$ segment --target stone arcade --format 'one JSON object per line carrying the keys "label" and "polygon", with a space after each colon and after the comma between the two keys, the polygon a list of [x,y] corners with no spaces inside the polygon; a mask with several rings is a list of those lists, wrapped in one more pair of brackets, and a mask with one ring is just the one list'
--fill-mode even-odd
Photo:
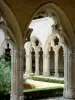
{"label": "stone arcade", "polygon": [[[23,80],[24,64],[24,60],[25,54],[24,49],[24,45],[29,37],[30,34],[32,30],[31,31],[28,27],[30,23],[38,13],[40,13],[45,10],[46,12],[47,10],[47,15],[51,16],[50,15],[50,11],[51,12],[57,17],[58,23],[58,27],[61,23],[63,30],[57,30],[53,32],[54,34],[50,37],[48,38],[46,44],[47,42],[46,48],[44,48],[42,49],[43,53],[43,71],[44,72],[40,73],[46,76],[50,76],[51,74],[51,62],[48,62],[51,60],[49,60],[51,55],[49,55],[50,51],[54,53],[54,61],[55,65],[52,73],[52,75],[55,75],[56,77],[60,76],[58,62],[59,64],[59,55],[60,51],[64,52],[60,55],[64,55],[62,62],[62,65],[64,60],[64,78],[65,83],[64,92],[64,100],[75,100],[75,11],[74,13],[75,7],[75,1],[73,0],[63,0],[65,1],[59,0],[21,0],[0,0],[0,20],[2,16],[3,20],[4,18],[4,22],[2,21],[0,21],[0,27],[9,37],[13,48],[11,51],[11,100],[24,100],[23,91]],[[36,45],[37,49],[33,47],[33,49],[31,43],[33,42],[28,42],[29,48],[31,48],[31,52],[28,48],[28,51],[26,51],[26,71],[27,73],[31,73],[32,71],[32,58],[31,53],[34,50],[36,56],[34,57],[36,58],[35,61],[36,66],[35,69],[35,74],[39,75],[39,68],[40,64],[38,63],[39,61],[39,57],[38,53],[41,49],[40,44],[37,43],[37,41],[36,41]],[[61,48],[63,49],[60,49]],[[46,66],[48,67],[45,67]]]}
{"label": "stone arcade", "polygon": [[[61,30],[58,32],[57,30],[53,30],[54,33],[52,35],[48,36],[48,37],[45,44],[44,43],[44,47],[42,47],[42,45],[40,41],[39,41],[36,36],[31,37],[31,38],[30,42],[26,42],[26,49],[25,47],[26,57],[25,55],[26,59],[25,57],[26,61],[26,69],[25,73],[35,73],[35,75],[40,75],[41,72],[43,74],[41,75],[48,76],[52,75],[56,77],[62,76],[63,78],[64,74],[64,64],[65,66],[64,62],[65,64],[64,60],[65,58],[64,59],[65,55],[64,57],[65,48],[65,44],[67,45],[65,42],[64,38],[58,34],[60,34],[60,32],[64,32]],[[43,52],[42,55],[43,61],[41,61],[42,64],[40,64],[40,59],[41,60],[40,58],[41,54],[40,56],[41,47]],[[52,48],[53,48],[54,56],[54,58],[53,56],[53,55],[51,55],[52,54],[48,52],[51,52]],[[58,54],[60,53],[60,51],[59,53],[60,49],[62,49],[62,54]],[[36,40],[38,40],[38,44],[37,46],[36,44]],[[35,61],[32,63],[32,61],[33,57]],[[33,48],[34,50],[34,58],[33,55]],[[59,61],[61,65],[59,66],[58,62],[59,64]],[[61,58],[59,58],[59,55],[60,55]],[[33,71],[31,70],[36,69]],[[49,57],[52,56],[52,57],[51,58]],[[35,68],[32,67],[34,66]],[[60,76],[59,74],[60,71]],[[62,59],[63,61],[61,61]],[[55,44],[56,43],[58,44]],[[52,58],[53,57],[53,60]]]}

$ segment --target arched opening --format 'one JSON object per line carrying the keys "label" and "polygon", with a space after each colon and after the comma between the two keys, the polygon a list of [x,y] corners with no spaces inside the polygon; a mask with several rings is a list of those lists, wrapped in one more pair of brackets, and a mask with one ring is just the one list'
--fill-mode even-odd
{"label": "arched opening", "polygon": [[[5,94],[4,95],[2,94],[3,95],[0,94],[0,98],[2,95],[4,96],[0,99],[8,99],[6,98],[10,99],[10,95],[9,92],[11,89],[11,65],[12,53],[13,49],[12,51],[13,46],[10,38],[8,35],[8,32],[4,31],[0,26],[0,74],[1,72],[0,77],[0,93],[8,93],[6,94],[9,96],[5,97],[4,98]],[[7,30],[6,28],[5,30]]]}
{"label": "arched opening", "polygon": [[49,52],[50,60],[50,65],[49,63],[50,69],[50,75],[53,76],[54,76],[55,71],[54,68],[55,70],[55,65],[54,56],[54,52],[53,47],[51,47],[51,51]]}
{"label": "arched opening", "polygon": [[64,77],[64,54],[63,56],[64,52],[62,45],[59,49],[58,56],[59,56],[58,61],[58,65],[59,67],[58,66],[59,77]]}
{"label": "arched opening", "polygon": [[24,51],[24,71],[23,71],[25,74],[26,70],[26,48]]}
{"label": "arched opening", "polygon": [[35,52],[33,47],[32,50],[32,72],[35,73]]}
{"label": "arched opening", "polygon": [[42,75],[43,75],[43,54],[42,47],[39,52],[39,72],[40,70],[39,74]]}
{"label": "arched opening", "polygon": [[[47,9],[48,13],[46,13],[46,17],[49,16],[50,18],[50,14],[52,16],[52,13],[54,14],[53,15],[57,17],[57,21],[59,22],[56,22],[53,26],[53,30],[52,31],[53,33],[54,29],[57,30],[57,33],[62,35],[64,37],[64,41],[66,38],[66,43],[68,44],[68,48],[69,50],[71,46],[70,42],[73,44],[75,43],[72,42],[72,38],[74,41],[73,35],[75,38],[74,33],[74,32],[71,24],[69,20],[63,11],[56,5],[52,3],[49,3],[41,7],[39,6],[38,12],[37,9],[34,14],[32,16],[33,19],[36,19],[45,17],[45,13],[41,16],[39,15],[39,11],[41,13],[45,10],[46,11]],[[70,76],[67,74],[66,76],[66,70],[65,72],[64,70],[65,78],[65,85],[66,89],[65,88],[65,92],[67,88],[67,86],[68,88],[67,83],[69,84],[68,77]],[[42,73],[47,73],[48,72],[48,68],[46,68],[48,67],[44,68],[44,72]],[[57,40],[59,39],[56,39],[55,43],[56,47],[58,45],[58,41]],[[67,69],[67,68],[68,64],[67,66],[68,60],[67,62],[66,60],[67,63],[65,64],[66,66],[65,65],[66,69]],[[44,61],[46,59],[48,55],[44,55],[45,57]],[[71,31],[73,33],[71,37],[70,36]],[[49,63],[49,61],[47,60],[44,62]],[[67,71],[68,72],[69,71],[71,75],[71,71],[68,70]],[[60,23],[62,27],[61,29],[60,27]],[[65,30],[65,32],[61,32],[64,30]],[[68,27],[67,24],[66,23],[68,23]],[[58,71],[57,69],[56,72]],[[69,91],[70,92],[71,94],[71,91]],[[52,12],[51,14],[50,12],[51,12]],[[75,45],[71,45],[73,46]],[[56,67],[58,67],[57,65]],[[64,93],[67,93],[68,91],[67,92]],[[61,50],[60,51],[61,53]],[[66,80],[67,78],[67,81]]]}
{"label": "arched opening", "polygon": [[[10,89],[8,93],[10,93],[11,97],[9,96],[8,100],[10,100],[10,98],[13,99],[17,100],[17,99],[19,100],[19,98],[23,99],[23,56],[24,58],[23,53],[23,43],[22,32],[20,28],[19,24],[14,14],[7,4],[4,2],[6,1],[0,0],[0,27],[9,38],[10,39],[8,39],[11,44],[12,44],[11,57],[12,55],[11,60],[12,63],[11,64],[11,69],[10,71],[11,75],[11,79],[9,79],[10,77],[9,78],[8,74],[4,77],[6,78],[2,80],[2,81],[6,82],[7,78],[8,78],[8,83],[11,83],[10,88],[8,89]],[[8,43],[8,48],[7,47],[6,50],[7,51],[5,52],[10,51],[10,48],[9,44]],[[6,67],[4,70],[7,72],[8,72],[9,68],[7,71]],[[5,100],[3,99],[7,100],[7,98],[0,98],[3,100]],[[1,17],[4,18],[4,22],[3,19],[1,22]],[[5,88],[5,84],[3,88],[4,90]],[[5,54],[5,56],[9,56],[6,54]],[[0,81],[1,79],[1,78],[0,76]],[[1,38],[1,33],[0,36]],[[1,86],[0,89],[1,91]],[[9,49],[9,50],[7,50],[7,49]],[[8,60],[7,58],[6,60]],[[9,84],[8,85],[9,87]]]}

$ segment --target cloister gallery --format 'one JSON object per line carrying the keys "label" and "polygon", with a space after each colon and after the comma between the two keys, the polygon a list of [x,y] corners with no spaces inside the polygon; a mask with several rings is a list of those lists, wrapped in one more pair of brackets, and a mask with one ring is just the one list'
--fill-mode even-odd
{"label": "cloister gallery", "polygon": [[[47,40],[43,40],[43,42],[42,44],[40,38],[39,40],[38,34],[36,34],[34,32],[36,29],[36,33],[40,33],[42,35],[42,32],[40,30],[42,31],[42,28],[38,31],[38,28],[34,29],[33,28],[33,33],[32,31],[30,38],[31,37],[29,42],[26,42],[25,45],[25,49],[26,57],[25,55],[26,63],[26,71],[24,72],[29,73],[35,73],[35,75],[39,75],[50,76],[50,75],[52,76],[59,77],[59,76],[61,77],[62,76],[63,78],[64,74],[64,55],[65,51],[66,53],[68,52],[64,50],[66,49],[65,44],[66,44],[64,39],[62,35],[63,34],[59,35],[61,33],[63,33],[63,30],[60,29],[60,30],[55,29],[55,25],[51,24],[53,25],[50,25],[49,27],[52,31],[49,32],[48,37],[46,36],[44,38],[46,38],[47,37]],[[39,27],[40,27],[42,26],[39,24],[43,23],[43,25],[46,24],[44,22],[50,21],[47,18],[48,17],[43,17],[45,18],[36,19],[34,20],[35,22],[32,21],[30,27],[33,23],[34,25],[33,24],[32,29],[33,27],[34,26]],[[46,26],[45,27],[43,30],[43,32],[44,31],[46,30],[44,29],[49,26]],[[39,25],[37,26],[35,25],[36,22]],[[53,20],[51,19],[52,17],[50,18],[51,22]],[[44,36],[39,36],[43,38],[43,37]],[[46,31],[45,33],[47,34]],[[34,36],[36,35],[37,35],[38,36]],[[41,19],[41,23],[40,21]],[[49,23],[50,24],[52,22]],[[43,28],[44,26],[42,27]],[[44,33],[43,34],[44,35]]]}
{"label": "cloister gallery", "polygon": [[[23,74],[35,73],[35,75],[42,75],[48,77],[52,76],[57,77],[63,77],[64,79],[64,86],[63,99],[66,100],[75,100],[75,77],[74,79],[75,73],[75,36],[74,32],[75,28],[75,20],[74,22],[75,15],[74,11],[75,7],[74,8],[75,4],[74,0],[72,1],[68,0],[64,1],[58,0],[55,1],[51,0],[32,0],[26,1],[22,0],[0,0],[0,27],[1,31],[3,31],[5,39],[4,40],[2,43],[0,54],[2,54],[4,49],[5,48],[11,49],[11,100],[24,100],[23,91]],[[39,19],[40,21],[51,18],[53,21],[54,22],[50,25],[48,24],[50,23],[52,23],[48,21],[49,23],[44,23],[46,24],[44,25],[48,27],[48,34],[45,30],[45,28],[44,26],[41,30],[39,27],[39,32],[41,31],[40,36],[38,32],[37,34],[39,35],[34,35],[37,33],[33,30],[36,30],[31,26],[37,26],[32,24],[34,24],[33,21],[37,23]],[[38,37],[41,37],[42,32],[44,32],[48,35],[43,37],[42,36],[42,40]],[[33,31],[35,34],[32,35]],[[7,43],[7,47],[4,46],[6,46]],[[38,26],[40,25],[39,23]],[[1,38],[1,33],[0,36]]]}
{"label": "cloister gallery", "polygon": [[[52,75],[50,76],[60,77],[64,77],[64,59],[65,59],[67,58],[64,58],[65,52],[67,53],[67,51],[64,50],[66,49],[65,44],[66,44],[62,35],[59,34],[63,33],[63,30],[61,29],[59,30],[55,29],[55,25],[53,25],[53,24],[49,26],[49,28],[50,28],[50,32],[47,37],[46,35],[44,38],[48,37],[47,38],[47,40],[44,40],[42,41],[46,43],[41,43],[41,41],[42,40],[38,39],[38,35],[37,33],[37,37],[35,33],[33,34],[32,32],[31,34],[30,38],[31,37],[30,41],[26,42],[25,45],[25,73],[27,74],[31,73],[35,73],[35,75],[41,75],[48,76]],[[0,35],[4,37],[2,39],[1,37],[1,42],[0,49],[1,47],[0,55],[2,56],[5,52],[5,51],[7,48],[7,47],[6,47],[9,42],[9,44],[10,48],[8,46],[8,50],[9,49],[13,50],[12,49],[12,45],[11,45],[9,37],[4,33],[2,33],[0,33],[4,35]],[[43,22],[47,22],[47,20],[49,24],[51,23],[51,21],[54,21],[54,24],[57,24],[55,22],[52,18],[54,18],[54,16],[52,16],[49,20],[49,18],[50,17],[46,17],[40,18],[40,20],[39,19],[35,19],[31,22],[30,27],[32,23],[33,24],[37,23],[38,26],[35,27],[39,28],[37,27],[40,27],[38,23],[40,22],[41,23],[46,24]],[[11,54],[10,50],[8,53],[11,55]],[[38,32],[39,32],[38,29],[35,30]],[[2,21],[4,20],[1,17]],[[45,25],[45,28],[48,27],[47,25],[46,27]],[[51,20],[50,22],[50,23],[49,22],[50,19]],[[32,22],[35,21],[35,23]],[[44,29],[42,30],[45,31]],[[2,32],[2,30],[0,31]],[[43,36],[41,37],[43,38]],[[33,26],[32,27],[33,29]],[[34,30],[33,31],[34,33]],[[44,33],[43,34],[44,36]],[[40,21],[41,20],[41,22]]]}

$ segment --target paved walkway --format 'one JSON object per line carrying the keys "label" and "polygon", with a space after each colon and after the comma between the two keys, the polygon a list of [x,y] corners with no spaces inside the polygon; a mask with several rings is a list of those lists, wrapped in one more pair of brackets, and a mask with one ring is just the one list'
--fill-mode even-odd
{"label": "paved walkway", "polygon": [[48,88],[53,87],[64,87],[64,84],[52,83],[48,82],[36,81],[29,79],[27,79],[26,82],[34,85],[38,88],[46,88],[50,87]]}
{"label": "paved walkway", "polygon": [[39,99],[35,99],[38,100],[64,100],[63,97],[53,97],[55,98],[51,98]]}

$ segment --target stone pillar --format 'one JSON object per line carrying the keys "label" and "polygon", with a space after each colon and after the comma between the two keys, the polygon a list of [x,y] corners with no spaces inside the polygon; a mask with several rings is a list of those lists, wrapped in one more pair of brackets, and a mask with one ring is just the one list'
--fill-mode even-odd
{"label": "stone pillar", "polygon": [[35,51],[35,75],[39,75],[39,52],[37,51]]}
{"label": "stone pillar", "polygon": [[27,42],[26,48],[25,49],[26,53],[25,57],[26,61],[26,68],[25,73],[27,74],[28,73],[32,73],[32,55],[31,50],[32,52],[32,46],[31,42]]}
{"label": "stone pillar", "polygon": [[55,77],[58,77],[59,76],[58,69],[58,51],[56,49],[55,54]]}
{"label": "stone pillar", "polygon": [[50,63],[49,57],[49,53],[47,51],[47,53],[43,55],[43,75],[46,76],[50,76],[50,70],[49,61]]}
{"label": "stone pillar", "polygon": [[26,50],[26,73],[32,73],[32,57],[31,52],[27,52]]}
{"label": "stone pillar", "polygon": [[75,100],[75,49],[73,50],[71,50],[67,48],[65,48],[64,55],[64,84],[65,82],[64,89],[64,100]]}
{"label": "stone pillar", "polygon": [[23,74],[24,60],[24,50],[22,49],[13,49],[11,53],[11,100],[24,100],[23,91]]}

